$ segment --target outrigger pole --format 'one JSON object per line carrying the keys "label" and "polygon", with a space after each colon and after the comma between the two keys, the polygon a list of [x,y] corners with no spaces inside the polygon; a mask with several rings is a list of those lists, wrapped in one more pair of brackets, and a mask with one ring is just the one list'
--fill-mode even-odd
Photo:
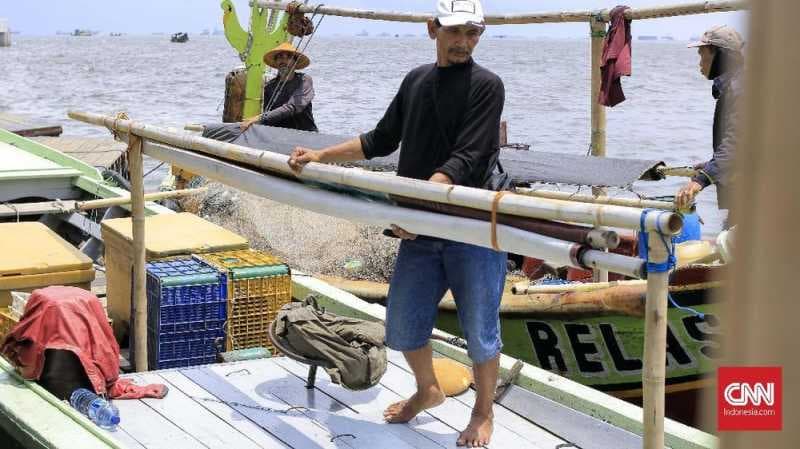
{"label": "outrigger pole", "polygon": [[[563,221],[638,230],[659,231],[670,236],[679,233],[682,227],[682,218],[678,213],[670,212],[647,214],[642,224],[641,209],[607,204],[596,204],[512,194],[497,198],[497,192],[462,186],[453,186],[406,178],[389,176],[356,168],[349,168],[325,164],[308,164],[298,178],[336,184],[404,197],[409,197],[434,202],[523,217]],[[208,155],[241,163],[291,177],[295,176],[287,164],[288,156],[268,151],[263,151],[201,137],[190,133],[175,133],[165,129],[128,120],[120,120],[113,117],[83,112],[71,111],[68,117],[84,122],[119,130],[124,133],[133,133],[149,140],[180,148],[201,152]]]}
{"label": "outrigger pole", "polygon": [[[665,6],[631,9],[625,13],[626,18],[633,20],[649,19],[720,12],[735,11],[747,8],[747,2],[742,0],[720,0],[718,1],[695,2]],[[534,24],[548,23],[590,22],[594,17],[605,23],[610,20],[609,10],[605,10],[582,11],[541,12],[500,15],[485,15],[487,25]],[[324,5],[299,5],[299,12],[372,20],[422,23],[433,17],[431,14],[329,7]],[[285,10],[291,3],[261,0],[251,1],[249,5],[276,10]]]}

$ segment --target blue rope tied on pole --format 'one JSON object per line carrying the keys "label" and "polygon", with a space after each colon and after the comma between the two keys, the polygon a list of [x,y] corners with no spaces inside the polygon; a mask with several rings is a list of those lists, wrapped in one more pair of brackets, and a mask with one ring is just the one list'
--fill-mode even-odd
{"label": "blue rope tied on pole", "polygon": [[663,244],[668,253],[668,257],[666,261],[662,263],[653,263],[649,261],[649,249],[648,245],[649,239],[649,232],[646,230],[645,223],[647,215],[652,212],[659,212],[659,216],[671,212],[652,209],[643,209],[640,219],[639,245],[639,257],[646,261],[646,273],[661,273],[671,271],[676,265],[674,236],[670,238],[670,243],[668,243],[660,226],[660,220],[656,220],[656,232],[658,233]]}
{"label": "blue rope tied on pole", "polygon": [[[646,261],[646,267],[645,269],[647,273],[661,273],[671,271],[676,267],[675,246],[675,237],[670,237],[670,242],[668,243],[660,226],[660,220],[656,220],[656,229],[665,248],[668,254],[667,260],[662,263],[653,263],[649,261],[649,234],[645,227],[645,223],[647,215],[652,212],[659,212],[659,218],[662,214],[670,212],[652,209],[644,209],[640,217],[639,248],[639,257]],[[704,314],[692,308],[679,305],[674,299],[668,291],[667,296],[671,304],[678,309],[696,315],[701,319],[705,318]]]}

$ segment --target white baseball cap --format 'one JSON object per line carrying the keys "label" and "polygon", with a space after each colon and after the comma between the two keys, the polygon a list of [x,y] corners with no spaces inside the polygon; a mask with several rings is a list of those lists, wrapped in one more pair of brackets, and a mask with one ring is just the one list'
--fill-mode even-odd
{"label": "white baseball cap", "polygon": [[480,27],[484,27],[484,15],[482,6],[479,0],[438,0],[437,5],[437,19],[442,26],[472,25]]}

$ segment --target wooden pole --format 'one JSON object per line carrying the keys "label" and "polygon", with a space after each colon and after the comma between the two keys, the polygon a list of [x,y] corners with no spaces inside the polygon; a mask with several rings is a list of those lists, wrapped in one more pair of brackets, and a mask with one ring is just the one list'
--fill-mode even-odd
{"label": "wooden pole", "polygon": [[[625,14],[627,19],[637,20],[732,11],[747,9],[748,3],[744,0],[721,0],[717,1],[696,2],[627,10]],[[431,14],[342,8],[306,4],[297,8],[301,12],[373,20],[419,23],[423,23],[433,16]],[[589,22],[596,13],[591,11],[562,11],[560,12],[550,12],[528,13],[501,15],[486,15],[485,20],[488,25],[583,22]],[[272,9],[285,10],[288,3],[263,0],[259,0],[250,2],[264,8]],[[609,11],[605,10],[599,13],[603,20],[609,20]]]}
{"label": "wooden pole", "polygon": [[[647,288],[645,310],[645,333],[644,366],[642,373],[643,397],[644,449],[664,449],[664,420],[667,318],[668,271],[662,272],[647,272]],[[665,263],[668,257],[668,250],[665,246],[661,236],[656,232],[650,232],[648,240],[648,263]],[[668,237],[663,237],[668,242]]]}
{"label": "wooden pole", "polygon": [[[133,199],[131,195],[127,197],[123,197],[102,199],[79,202],[76,205],[76,209],[82,211],[123,205],[132,203]],[[143,195],[143,201],[152,201],[189,196],[201,193],[206,192],[208,188],[204,188],[177,190],[151,193]]]}
{"label": "wooden pole", "polygon": [[591,43],[591,96],[590,100],[591,110],[591,155],[598,157],[606,157],[606,111],[604,106],[598,102],[601,85],[601,70],[603,46],[606,33],[606,22],[598,20],[598,18],[594,17],[590,20]]}
{"label": "wooden pole", "polygon": [[595,204],[606,204],[626,207],[659,209],[664,210],[675,210],[675,206],[673,202],[630,198],[614,198],[606,196],[600,196],[580,195],[566,192],[547,190],[541,190],[525,188],[517,188],[515,193],[523,195],[544,198],[567,201],[581,202]]}
{"label": "wooden pole", "polygon": [[[109,198],[79,202],[72,200],[66,201],[60,200],[32,203],[0,204],[0,218],[23,216],[51,214],[60,214],[125,205],[131,203],[131,196],[125,197]],[[144,196],[144,201],[152,201],[169,198],[173,198],[187,196],[200,193],[207,191],[207,187],[198,189],[180,190],[151,193]]]}
{"label": "wooden pole", "polygon": [[[599,103],[599,98],[601,86],[601,73],[602,55],[606,31],[606,22],[597,17],[592,17],[590,21],[591,45],[591,86],[590,90],[591,120],[591,155],[597,157],[606,157],[606,108]],[[607,282],[609,278],[606,270],[593,270],[593,282]],[[608,196],[605,188],[593,188],[593,195],[600,197]]]}
{"label": "wooden pole", "polygon": [[132,299],[134,308],[135,332],[134,348],[135,352],[135,368],[137,372],[143,372],[148,370],[147,321],[146,273],[145,269],[146,259],[145,236],[144,189],[142,142],[140,137],[130,134],[129,139],[128,152],[129,168],[131,179],[132,225],[133,247],[133,295]]}

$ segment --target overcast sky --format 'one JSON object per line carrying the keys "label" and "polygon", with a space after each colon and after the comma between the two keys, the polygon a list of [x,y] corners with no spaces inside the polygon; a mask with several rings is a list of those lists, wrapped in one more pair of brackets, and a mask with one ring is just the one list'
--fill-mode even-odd
{"label": "overcast sky", "polygon": [[[58,31],[70,31],[77,28],[107,32],[141,33],[186,31],[196,33],[204,29],[222,28],[220,0],[208,0],[1,0],[0,5],[0,16],[8,19],[10,27],[27,35],[50,35]],[[633,35],[649,34],[684,39],[702,34],[702,31],[715,24],[730,24],[743,31],[747,20],[745,12],[735,12],[675,18],[641,21],[633,25]],[[573,10],[590,10],[614,7],[614,2],[591,0],[488,0],[483,2],[487,14]],[[423,25],[368,21],[327,17],[319,30],[322,35],[351,35],[364,30],[374,34],[382,32],[419,34],[424,32]],[[587,24],[548,24],[546,25],[500,26],[490,27],[488,32],[492,34],[562,37],[581,37],[587,34]],[[431,12],[435,7],[435,0],[325,0],[328,6],[415,12]],[[687,2],[687,0],[628,0],[627,5],[637,7]],[[243,24],[247,28],[249,9],[247,0],[233,0]]]}

